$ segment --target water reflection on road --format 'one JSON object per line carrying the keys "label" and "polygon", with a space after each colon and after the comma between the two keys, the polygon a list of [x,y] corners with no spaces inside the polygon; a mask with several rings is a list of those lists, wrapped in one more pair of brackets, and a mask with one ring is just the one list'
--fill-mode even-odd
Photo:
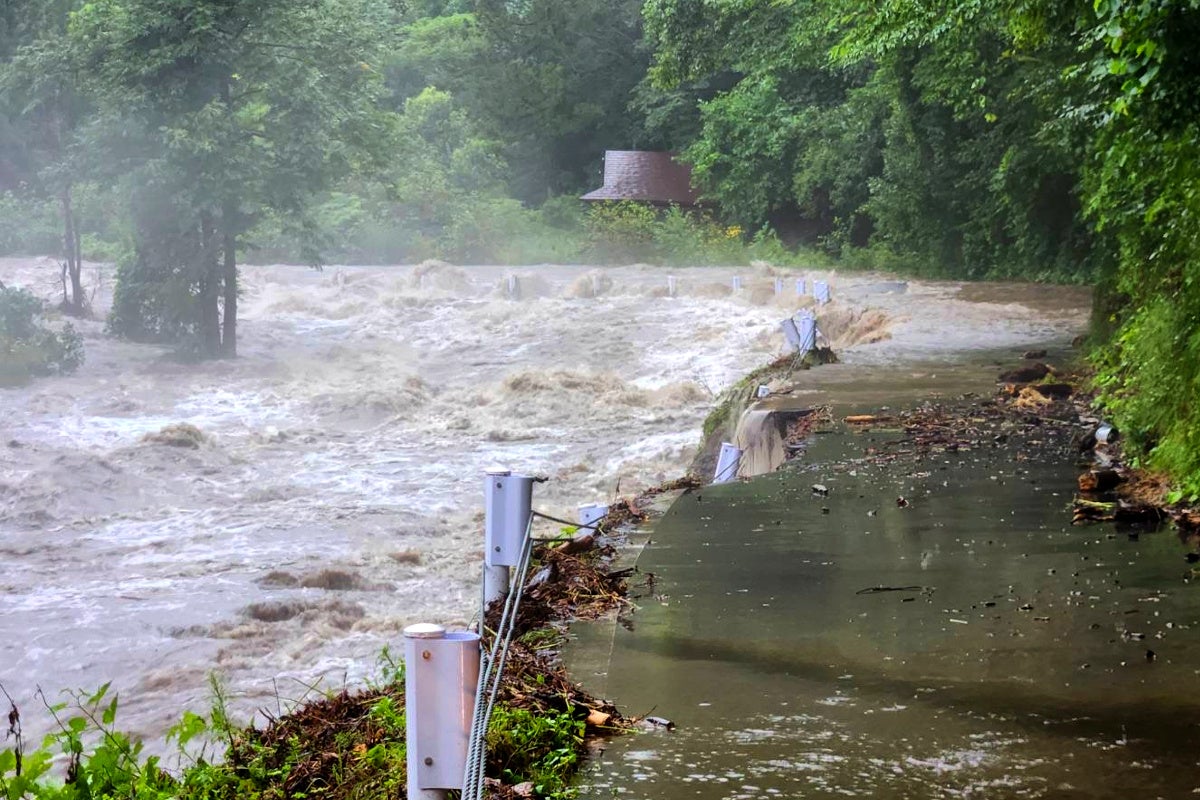
{"label": "water reflection on road", "polygon": [[[806,797],[934,798],[939,797],[1185,797],[1199,791],[1200,700],[1193,689],[1200,666],[1200,609],[1179,542],[1170,530],[1133,536],[1109,527],[1072,528],[1067,511],[1075,473],[1068,461],[1017,462],[1003,449],[948,455],[919,470],[858,464],[838,473],[829,464],[862,454],[862,435],[834,431],[811,445],[802,468],[681,497],[655,528],[638,566],[658,576],[653,594],[642,599],[631,630],[615,625],[581,628],[571,657],[577,676],[631,712],[669,716],[677,730],[618,738],[596,762],[585,780],[584,797],[693,798]],[[831,489],[827,498],[812,494],[817,481]]]}

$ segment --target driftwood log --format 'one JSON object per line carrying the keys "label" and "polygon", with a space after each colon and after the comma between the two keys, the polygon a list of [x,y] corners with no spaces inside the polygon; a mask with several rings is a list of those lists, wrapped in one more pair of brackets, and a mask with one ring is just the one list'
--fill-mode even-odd
{"label": "driftwood log", "polygon": [[1163,518],[1161,510],[1152,506],[1126,503],[1121,501],[1113,502],[1103,502],[1076,498],[1073,505],[1073,524],[1081,524],[1089,522],[1117,522],[1137,524],[1155,524]]}

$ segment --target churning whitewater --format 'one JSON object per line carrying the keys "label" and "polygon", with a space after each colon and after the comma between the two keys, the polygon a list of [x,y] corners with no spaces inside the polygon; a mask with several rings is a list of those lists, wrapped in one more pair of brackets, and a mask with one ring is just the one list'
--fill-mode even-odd
{"label": "churning whitewater", "polygon": [[[646,267],[462,268],[430,262],[416,267],[345,268],[253,267],[244,270],[243,356],[232,362],[180,364],[164,349],[105,338],[101,322],[82,322],[88,361],[78,374],[0,391],[0,680],[18,703],[33,710],[38,685],[52,702],[63,689],[93,689],[109,679],[122,698],[121,726],[154,741],[188,708],[206,706],[208,674],[221,675],[241,712],[276,711],[313,691],[361,681],[374,672],[378,653],[413,621],[466,625],[478,606],[483,470],[496,464],[551,478],[535,490],[536,509],[572,518],[577,504],[612,500],[682,474],[693,456],[716,392],[783,351],[779,320],[812,299],[776,293],[770,268],[664,270]],[[844,360],[873,364],[1052,339],[1080,327],[1084,304],[1058,303],[1065,311],[1038,311],[1030,298],[957,299],[957,284],[882,284],[879,275],[832,279],[835,301],[818,315]],[[59,271],[49,260],[0,260],[0,278],[53,300]],[[107,311],[111,269],[89,266],[97,318]],[[26,732],[37,733],[38,714],[29,713]],[[745,279],[743,291],[730,290],[734,274]]]}

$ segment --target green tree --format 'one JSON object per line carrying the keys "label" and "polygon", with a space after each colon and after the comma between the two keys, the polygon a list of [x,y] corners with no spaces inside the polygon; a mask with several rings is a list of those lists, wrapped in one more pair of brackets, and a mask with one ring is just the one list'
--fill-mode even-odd
{"label": "green tree", "polygon": [[[459,222],[474,209],[501,197],[508,174],[507,166],[500,152],[501,144],[482,135],[478,125],[448,92],[427,88],[406,101],[397,124],[397,145],[386,176],[394,203],[393,214],[394,224],[432,243],[451,233]],[[453,255],[477,255],[473,253],[457,253]]]}
{"label": "green tree", "polygon": [[21,382],[33,376],[74,372],[84,361],[83,341],[69,322],[60,332],[51,331],[41,323],[42,301],[25,289],[6,286],[0,281],[0,387]]}
{"label": "green tree", "polygon": [[522,202],[539,204],[551,195],[581,189],[600,178],[603,150],[628,148],[641,134],[640,120],[628,110],[632,92],[644,76],[650,55],[641,44],[641,0],[477,0],[475,13],[485,45],[477,67],[478,87],[471,96],[449,87],[471,104],[471,115],[483,123],[486,134],[505,143],[505,156],[514,169],[509,190]]}
{"label": "green tree", "polygon": [[1200,123],[1195,110],[1200,99],[1200,55],[1194,46],[1200,31],[1200,4],[1194,0],[1161,0],[1132,4],[1098,0],[1089,38],[1094,44],[1090,59],[1077,68],[1093,88],[1092,104],[1081,109],[1096,126],[1097,135],[1087,173],[1088,211],[1108,238],[1114,258],[1100,288],[1101,330],[1109,335],[1099,353],[1102,401],[1150,466],[1165,470],[1180,483],[1180,495],[1200,498],[1200,406],[1194,401],[1200,391]]}
{"label": "green tree", "polygon": [[[478,73],[479,65],[485,57],[486,44],[474,13],[457,13],[441,16],[419,17],[408,22],[398,30],[396,48],[389,54],[386,69],[387,81],[393,107],[400,111],[406,101],[430,87],[453,93],[461,101],[477,97],[481,81]],[[465,108],[477,107],[477,103],[467,102]]]}
{"label": "green tree", "polygon": [[1070,39],[1044,37],[1016,58],[1004,7],[986,4],[881,3],[754,0],[747,2],[647,0],[644,14],[656,57],[650,74],[664,88],[704,80],[732,80],[732,86],[701,105],[701,131],[685,152],[708,195],[749,228],[770,221],[795,237],[821,241],[832,249],[869,242],[927,272],[955,275],[1086,274],[1087,230],[1080,217],[1077,197],[1079,145],[1066,126],[1055,127],[1065,94],[1055,89]]}
{"label": "green tree", "polygon": [[78,154],[80,132],[89,109],[78,91],[78,76],[68,56],[67,27],[70,13],[80,4],[75,0],[42,0],[7,4],[9,16],[6,28],[9,50],[0,70],[4,112],[8,123],[8,134],[0,142],[11,178],[25,196],[53,198],[58,205],[62,229],[58,248],[62,258],[63,310],[80,316],[88,312],[88,301],[82,283],[82,228],[73,194],[82,177]]}
{"label": "green tree", "polygon": [[[340,177],[376,164],[391,136],[391,116],[381,108],[383,54],[395,13],[384,0],[93,0],[73,15],[70,32],[78,66],[114,134],[105,141],[108,156],[132,178],[138,253],[121,272],[112,327],[119,332],[159,338],[189,336],[201,356],[237,354],[238,254],[254,221],[267,210],[289,218],[300,235],[306,230],[306,212],[313,198]],[[170,307],[170,312],[145,320],[146,309]]]}

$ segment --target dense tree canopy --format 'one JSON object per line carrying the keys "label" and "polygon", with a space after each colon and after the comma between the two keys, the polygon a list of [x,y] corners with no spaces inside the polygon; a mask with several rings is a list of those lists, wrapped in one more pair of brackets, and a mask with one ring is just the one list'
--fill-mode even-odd
{"label": "dense tree canopy", "polygon": [[[308,200],[338,177],[381,154],[390,132],[389,121],[377,103],[382,92],[381,55],[391,17],[390,7],[375,0],[257,0],[253,2],[174,0],[95,0],[73,15],[71,33],[77,63],[106,121],[108,155],[131,179],[139,247],[123,273],[112,324],[118,331],[145,336],[191,336],[199,353],[232,355],[236,352],[237,254],[241,237],[265,209],[287,212],[302,226]],[[164,296],[185,301],[154,315],[146,307],[161,307]]]}
{"label": "dense tree canopy", "polygon": [[754,221],[768,220],[831,249],[873,244],[912,267],[951,275],[1068,275],[1088,273],[1087,232],[1079,213],[1077,190],[1080,141],[1058,116],[1069,96],[1060,76],[1065,57],[1075,52],[1070,38],[1044,36],[1017,52],[1005,15],[979,5],[926,11],[920,5],[757,1],[738,3],[649,0],[645,10],[649,33],[657,45],[653,76],[663,86],[723,74],[736,75],[735,85],[702,106],[703,130],[687,151],[712,195],[727,210]]}

